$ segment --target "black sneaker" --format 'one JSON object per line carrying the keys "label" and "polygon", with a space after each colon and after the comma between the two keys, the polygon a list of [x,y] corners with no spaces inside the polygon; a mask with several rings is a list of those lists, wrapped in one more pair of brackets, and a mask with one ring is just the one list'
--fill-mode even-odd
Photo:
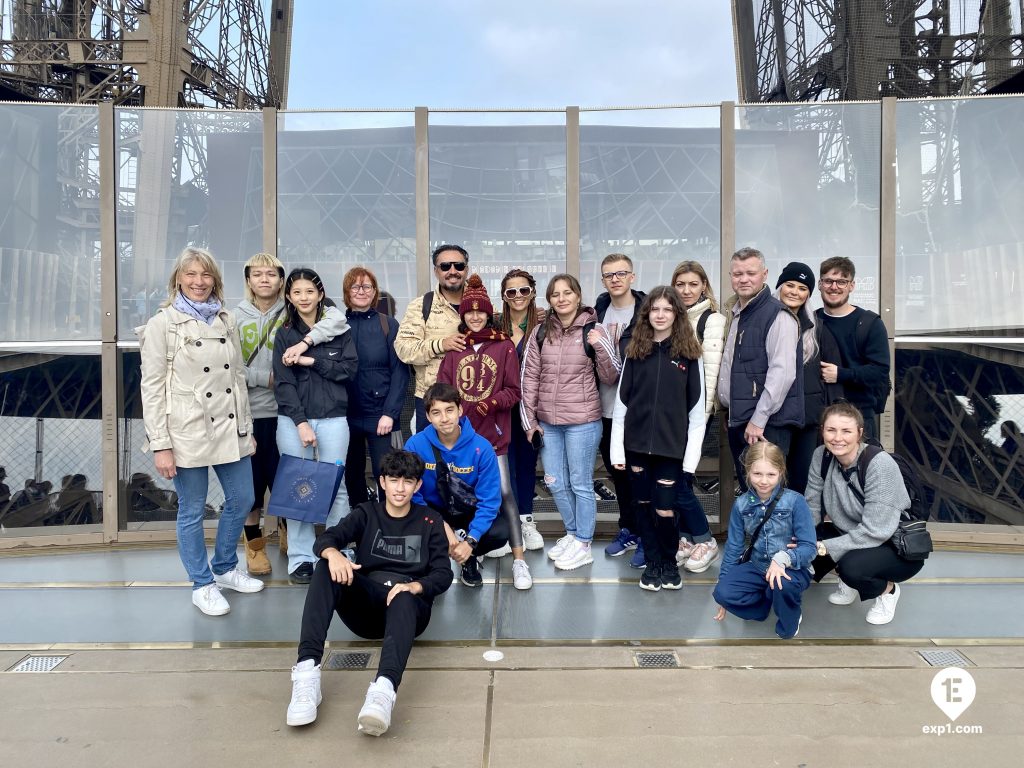
{"label": "black sneaker", "polygon": [[308,562],[304,562],[297,567],[295,571],[289,574],[289,582],[294,585],[307,585],[311,582],[314,570],[313,564]]}
{"label": "black sneaker", "polygon": [[662,567],[661,574],[661,584],[663,589],[670,590],[681,590],[683,585],[680,573],[677,565],[671,564]]}
{"label": "black sneaker", "polygon": [[648,564],[645,569],[639,581],[640,588],[649,591],[655,592],[660,591],[663,585],[662,580],[661,567],[656,564]]}
{"label": "black sneaker", "polygon": [[617,498],[616,494],[601,481],[597,479],[594,483],[594,491],[602,500],[611,501]]}
{"label": "black sneaker", "polygon": [[483,582],[479,567],[479,564],[476,557],[471,555],[462,567],[461,576],[460,580],[465,586],[473,588],[480,587]]}

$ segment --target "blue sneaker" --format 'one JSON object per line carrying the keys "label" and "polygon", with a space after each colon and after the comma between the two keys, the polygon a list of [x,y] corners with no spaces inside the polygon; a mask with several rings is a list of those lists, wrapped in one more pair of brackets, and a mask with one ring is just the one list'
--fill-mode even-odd
{"label": "blue sneaker", "polygon": [[629,562],[629,566],[633,568],[640,569],[646,567],[646,563],[643,546],[642,542],[638,541],[634,553]]}
{"label": "blue sneaker", "polygon": [[622,528],[617,536],[605,549],[605,554],[614,557],[620,556],[630,550],[636,549],[639,544],[639,537],[631,532],[626,528]]}

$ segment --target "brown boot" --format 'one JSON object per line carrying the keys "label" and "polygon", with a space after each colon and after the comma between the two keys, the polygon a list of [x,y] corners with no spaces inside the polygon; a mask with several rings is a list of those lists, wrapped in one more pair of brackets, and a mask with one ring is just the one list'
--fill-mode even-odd
{"label": "brown boot", "polygon": [[287,529],[287,523],[285,518],[277,517],[278,541],[280,554],[286,558],[288,554]]}
{"label": "brown boot", "polygon": [[245,545],[247,569],[250,574],[255,576],[270,574],[272,569],[271,564],[265,552],[266,538],[262,537],[250,540],[243,535]]}

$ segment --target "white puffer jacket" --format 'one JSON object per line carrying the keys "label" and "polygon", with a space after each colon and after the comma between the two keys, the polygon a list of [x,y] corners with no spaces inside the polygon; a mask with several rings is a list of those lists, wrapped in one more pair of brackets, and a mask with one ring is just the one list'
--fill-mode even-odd
{"label": "white puffer jacket", "polygon": [[[726,317],[718,312],[713,312],[708,317],[704,328],[703,349],[703,360],[705,379],[705,407],[706,415],[710,416],[714,410],[716,398],[718,375],[723,354],[725,339]],[[695,333],[701,316],[707,310],[711,309],[711,303],[709,299],[703,299],[688,309],[687,314]]]}

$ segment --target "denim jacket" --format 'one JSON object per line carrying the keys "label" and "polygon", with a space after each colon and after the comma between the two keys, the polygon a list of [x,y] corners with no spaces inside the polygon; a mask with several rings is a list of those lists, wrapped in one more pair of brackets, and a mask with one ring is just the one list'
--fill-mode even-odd
{"label": "denim jacket", "polygon": [[[816,555],[816,534],[809,507],[801,494],[788,489],[782,489],[780,499],[767,523],[763,527],[753,548],[750,560],[762,573],[766,573],[773,558],[788,568],[797,569],[808,568]],[[746,540],[752,535],[764,516],[766,509],[781,491],[777,488],[767,502],[762,502],[753,491],[748,491],[739,496],[732,507],[727,541],[721,563],[720,577],[737,564],[746,546]],[[791,550],[786,548],[795,536],[797,546]]]}

